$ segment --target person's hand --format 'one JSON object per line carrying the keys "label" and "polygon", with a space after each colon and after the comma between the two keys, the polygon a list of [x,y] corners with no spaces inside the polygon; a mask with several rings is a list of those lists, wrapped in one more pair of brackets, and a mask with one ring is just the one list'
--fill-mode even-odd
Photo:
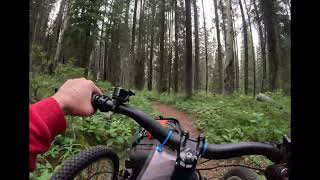
{"label": "person's hand", "polygon": [[94,114],[95,112],[94,108],[92,107],[91,100],[93,94],[102,94],[100,89],[93,83],[93,81],[85,79],[86,78],[81,78],[79,79],[71,79],[66,81],[52,97],[56,100],[65,114],[65,115],[80,116],[90,116]]}

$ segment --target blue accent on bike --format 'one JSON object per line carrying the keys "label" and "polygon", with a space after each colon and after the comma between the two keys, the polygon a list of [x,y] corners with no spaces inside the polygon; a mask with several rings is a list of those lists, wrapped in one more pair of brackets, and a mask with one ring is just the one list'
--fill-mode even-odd
{"label": "blue accent on bike", "polygon": [[157,146],[156,150],[159,152],[162,152],[162,149],[163,147],[170,138],[171,137],[173,132],[172,131],[171,129],[163,143]]}
{"label": "blue accent on bike", "polygon": [[206,141],[203,147],[203,150],[202,155],[204,155],[207,149],[208,143]]}

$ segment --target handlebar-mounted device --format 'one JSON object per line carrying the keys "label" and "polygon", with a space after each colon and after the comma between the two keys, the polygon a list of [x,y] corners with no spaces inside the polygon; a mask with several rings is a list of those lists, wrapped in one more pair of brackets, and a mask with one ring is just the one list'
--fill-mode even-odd
{"label": "handlebar-mounted device", "polygon": [[128,91],[127,91],[121,87],[115,87],[113,92],[112,99],[114,99],[114,105],[112,109],[113,110],[121,104],[123,104],[127,102],[129,102],[129,98],[130,96],[134,96],[135,95],[134,92],[129,89]]}
{"label": "handlebar-mounted device", "polygon": [[[112,99],[107,96],[103,95],[94,95],[92,99],[92,103],[95,109],[97,109],[97,107],[100,107],[100,111],[107,112],[111,110],[113,111],[114,110],[120,105],[129,102],[129,97],[135,95],[134,92],[129,89],[128,91],[127,91],[121,87],[115,87],[112,95]],[[109,102],[110,106],[104,106],[102,105]],[[112,107],[111,109],[108,107]]]}
{"label": "handlebar-mounted device", "polygon": [[135,94],[134,92],[129,89],[128,91],[125,90],[121,87],[115,87],[113,93],[112,98],[118,101],[119,104],[123,104],[127,102],[129,102],[129,98],[130,96],[134,96]]}

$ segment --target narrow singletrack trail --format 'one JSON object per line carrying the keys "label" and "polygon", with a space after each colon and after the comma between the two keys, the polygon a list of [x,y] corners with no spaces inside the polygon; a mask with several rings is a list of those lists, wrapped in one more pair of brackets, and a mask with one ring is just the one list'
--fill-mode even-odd
{"label": "narrow singletrack trail", "polygon": [[179,111],[174,108],[162,103],[157,102],[155,103],[154,103],[153,107],[156,111],[160,112],[163,117],[171,117],[176,119],[179,120],[183,130],[188,131],[190,132],[191,137],[195,138],[198,136],[199,132],[195,125],[194,124],[195,119],[190,117],[190,116],[183,112]]}
{"label": "narrow singletrack trail", "polygon": [[[188,114],[178,110],[175,108],[165,104],[159,102],[155,102],[154,104],[153,102],[153,108],[154,110],[159,112],[163,117],[171,117],[176,119],[179,120],[183,130],[188,130],[192,138],[196,138],[199,134],[200,133],[195,124],[196,120],[195,118],[189,115]],[[201,162],[203,162],[207,159],[201,159],[198,164],[197,168],[205,168],[214,167],[219,165],[236,164],[247,164],[244,160],[243,158],[233,158],[235,159],[219,160],[212,160],[201,164]],[[204,170],[199,172],[204,176],[213,180],[216,179],[221,179],[223,175],[226,171],[230,169],[230,167],[226,167],[228,168],[219,168],[211,170]]]}

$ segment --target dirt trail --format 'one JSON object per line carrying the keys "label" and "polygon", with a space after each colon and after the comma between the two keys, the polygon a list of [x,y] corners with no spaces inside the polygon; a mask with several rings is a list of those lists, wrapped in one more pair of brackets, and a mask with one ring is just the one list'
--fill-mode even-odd
{"label": "dirt trail", "polygon": [[177,110],[170,106],[157,102],[153,104],[153,108],[157,111],[159,111],[163,117],[171,117],[179,120],[183,130],[188,130],[191,136],[191,137],[195,138],[199,135],[199,131],[198,130],[194,124],[193,121],[195,121],[195,119],[188,116],[187,114]]}
{"label": "dirt trail", "polygon": [[[199,132],[194,123],[197,120],[193,117],[191,117],[187,114],[167,105],[162,103],[156,102],[153,105],[153,109],[159,112],[160,112],[163,117],[172,117],[178,119],[181,125],[183,130],[188,130],[191,136],[191,137],[196,138],[200,132]],[[204,163],[200,165],[200,163],[205,161],[207,159],[201,159],[197,168],[205,168],[214,167],[219,165],[234,164],[239,164],[241,163],[239,162],[244,160],[241,158],[234,158],[236,159],[220,160],[214,160]],[[218,169],[200,171],[201,175],[211,179],[220,179],[223,175],[229,168],[216,168]]]}

